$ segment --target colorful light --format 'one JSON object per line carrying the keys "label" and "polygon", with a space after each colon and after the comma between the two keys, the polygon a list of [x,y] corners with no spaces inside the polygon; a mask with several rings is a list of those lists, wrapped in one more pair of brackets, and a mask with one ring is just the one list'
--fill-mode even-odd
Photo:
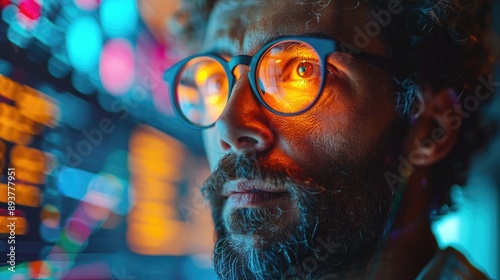
{"label": "colorful light", "polygon": [[41,215],[41,220],[43,225],[48,228],[55,228],[59,227],[60,223],[60,213],[59,209],[52,205],[48,204],[47,204],[42,208]]}
{"label": "colorful light", "polygon": [[30,279],[46,279],[51,276],[51,271],[50,267],[48,263],[44,261],[36,261],[32,262],[29,262],[28,264]]}
{"label": "colorful light", "polygon": [[130,141],[129,169],[131,174],[130,179],[136,199],[134,207],[128,216],[127,242],[131,250],[137,253],[145,255],[180,255],[185,254],[187,241],[185,234],[187,227],[180,217],[176,205],[178,194],[176,183],[182,180],[181,166],[184,159],[184,148],[178,141],[156,130],[146,126],[140,126],[132,134]]}
{"label": "colorful light", "polygon": [[135,70],[134,61],[134,54],[133,49],[130,43],[123,39],[112,39],[106,43],[102,51],[100,59],[99,72],[104,89],[113,95],[117,96],[125,94],[131,87],[134,81]]}
{"label": "colorful light", "polygon": [[3,8],[12,2],[9,0],[0,0],[0,8]]}
{"label": "colorful light", "polygon": [[67,235],[70,240],[78,244],[83,244],[87,240],[90,235],[92,231],[92,230],[89,226],[85,221],[78,218],[73,217],[69,219],[66,229],[67,231]]}
{"label": "colorful light", "polygon": [[31,32],[35,27],[41,18],[42,12],[41,2],[37,0],[21,0],[18,6],[18,12],[16,15],[17,21],[18,19],[19,26]]}
{"label": "colorful light", "polygon": [[98,61],[100,51],[102,47],[102,34],[98,23],[92,17],[82,17],[75,20],[70,26],[66,36],[67,51],[71,64],[78,70],[85,72],[93,71]]}
{"label": "colorful light", "polygon": [[39,2],[38,1],[30,0],[23,0],[19,5],[19,12],[26,17],[31,20],[36,20],[40,18],[42,10],[42,8]]}
{"label": "colorful light", "polygon": [[100,2],[100,0],[75,0],[75,4],[81,9],[83,10],[90,11],[94,10],[99,6]]}
{"label": "colorful light", "polygon": [[137,73],[137,82],[135,87],[137,90],[144,89],[152,92],[153,103],[157,111],[166,115],[173,116],[174,114],[172,106],[170,102],[168,85],[163,79],[163,72],[180,59],[172,55],[172,51],[165,46],[158,44],[148,33],[141,33],[137,39]]}
{"label": "colorful light", "polygon": [[71,198],[79,200],[83,198],[87,190],[88,183],[92,180],[93,174],[76,168],[65,167],[60,170],[58,174],[57,181],[58,188],[63,195]]}
{"label": "colorful light", "polygon": [[100,15],[101,23],[106,34],[111,37],[117,37],[126,36],[132,32],[136,27],[138,19],[137,12],[137,5],[135,0],[106,0],[101,4],[100,11]]}
{"label": "colorful light", "polygon": [[61,229],[59,228],[50,228],[46,226],[43,224],[41,224],[39,228],[39,233],[43,240],[50,243],[55,243],[59,238],[61,233]]}

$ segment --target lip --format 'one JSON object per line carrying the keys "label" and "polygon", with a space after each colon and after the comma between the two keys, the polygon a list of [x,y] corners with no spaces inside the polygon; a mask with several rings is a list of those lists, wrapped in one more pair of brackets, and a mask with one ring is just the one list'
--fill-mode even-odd
{"label": "lip", "polygon": [[249,207],[261,207],[276,204],[278,200],[284,197],[288,192],[286,188],[280,186],[276,186],[260,180],[237,179],[229,182],[224,185],[222,195],[227,197],[226,207],[230,208]]}

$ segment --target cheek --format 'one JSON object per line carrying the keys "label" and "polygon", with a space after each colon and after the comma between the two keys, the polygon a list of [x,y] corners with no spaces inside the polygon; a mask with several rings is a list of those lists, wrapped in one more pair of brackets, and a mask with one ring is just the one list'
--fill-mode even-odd
{"label": "cheek", "polygon": [[[375,142],[370,138],[372,134],[370,131],[376,128],[370,128],[367,124],[367,116],[363,112],[367,109],[360,105],[362,100],[361,96],[354,94],[354,89],[337,87],[330,92],[325,92],[321,97],[317,104],[309,111],[302,115],[287,119],[287,126],[278,126],[276,130],[281,131],[280,136],[280,142],[285,154],[290,155],[292,160],[303,166],[310,166],[314,164],[327,164],[334,159],[342,160],[343,158],[356,159],[362,158],[369,148],[369,143]],[[277,121],[273,123],[284,123]]]}
{"label": "cheek", "polygon": [[349,131],[345,125],[349,118],[335,116],[331,116],[324,114],[313,114],[306,116],[296,117],[288,122],[288,127],[279,133],[279,148],[285,156],[290,158],[291,161],[308,174],[314,174],[318,172],[317,168],[331,165],[332,159],[341,159],[346,151],[352,150],[349,146],[350,142],[350,138],[347,134]]}

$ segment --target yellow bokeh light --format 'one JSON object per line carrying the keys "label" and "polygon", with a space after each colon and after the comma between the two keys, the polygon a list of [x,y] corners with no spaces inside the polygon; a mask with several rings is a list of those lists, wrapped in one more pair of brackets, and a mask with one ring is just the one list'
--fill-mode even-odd
{"label": "yellow bokeh light", "polygon": [[41,200],[41,195],[40,188],[33,186],[25,184],[17,184],[15,194],[16,192],[16,202],[17,204],[31,207],[36,207],[40,206]]}
{"label": "yellow bokeh light", "polygon": [[220,103],[221,99],[221,95],[211,95],[206,98],[206,102],[210,105],[215,105],[219,103]]}
{"label": "yellow bokeh light", "polygon": [[129,226],[127,232],[127,241],[129,248],[135,252],[146,255],[180,255],[185,254],[185,223],[180,219],[176,204],[178,196],[177,184],[183,177],[182,166],[185,156],[185,149],[178,141],[163,133],[147,126],[140,126],[134,131],[130,140],[130,148],[129,167],[131,175],[130,181],[135,195],[135,204],[127,217]]}
{"label": "yellow bokeh light", "polygon": [[5,203],[9,202],[8,201],[8,188],[7,184],[4,184],[0,183],[0,202]]}
{"label": "yellow bokeh light", "polygon": [[206,70],[202,70],[197,73],[196,80],[197,84],[203,84],[206,80],[208,77],[209,76],[207,71]]}
{"label": "yellow bokeh light", "polygon": [[20,85],[7,77],[0,74],[0,96],[2,96],[10,100],[14,100],[16,96],[16,94]]}
{"label": "yellow bokeh light", "polygon": [[17,145],[11,151],[11,155],[12,165],[15,167],[20,167],[24,169],[32,171],[45,172],[47,169],[47,158],[45,154],[41,151],[36,149]]}
{"label": "yellow bokeh light", "polygon": [[[16,183],[16,185],[12,186],[10,190],[8,190],[7,184],[0,184],[0,202],[7,203],[8,199],[7,193],[10,191],[15,194],[15,204],[32,207],[39,207],[41,200],[41,193],[39,188],[37,187],[25,184]],[[17,173],[16,176],[17,179]]]}
{"label": "yellow bokeh light", "polygon": [[25,235],[28,231],[28,223],[26,219],[26,218],[19,216],[0,216],[0,234],[9,234],[10,232],[10,226],[13,222],[15,225],[15,230],[13,226],[12,228],[14,229],[15,234],[21,235]]}

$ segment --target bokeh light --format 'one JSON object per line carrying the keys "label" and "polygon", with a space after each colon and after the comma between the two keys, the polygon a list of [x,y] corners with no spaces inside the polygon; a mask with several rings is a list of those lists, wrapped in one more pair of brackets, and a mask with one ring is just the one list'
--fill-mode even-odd
{"label": "bokeh light", "polygon": [[18,5],[18,10],[17,17],[19,25],[28,30],[33,30],[40,18],[42,14],[42,4],[41,0],[21,0]]}
{"label": "bokeh light", "polygon": [[93,179],[93,174],[89,172],[74,168],[68,167],[64,167],[59,171],[57,179],[57,185],[62,195],[78,200],[82,199],[86,192],[88,184]]}
{"label": "bokeh light", "polygon": [[44,241],[51,243],[52,243],[56,242],[59,238],[61,233],[61,228],[54,228],[48,227],[44,224],[41,224],[39,228],[39,232]]}
{"label": "bokeh light", "polygon": [[3,8],[12,2],[9,0],[0,0],[0,8]]}
{"label": "bokeh light", "polygon": [[112,39],[107,42],[104,47],[101,54],[99,66],[99,72],[104,89],[111,94],[116,96],[125,94],[131,87],[134,81],[134,73],[135,69],[134,64],[134,54],[132,46],[127,40],[121,39]]}
{"label": "bokeh light", "polygon": [[92,231],[92,230],[86,221],[75,217],[71,217],[68,221],[66,228],[67,237],[72,241],[78,244],[82,244],[87,240],[90,235]]}
{"label": "bokeh light", "polygon": [[121,37],[126,36],[135,30],[137,23],[138,19],[137,12],[137,5],[135,0],[107,0],[102,2],[100,9],[100,16],[101,22],[103,29],[108,36],[113,37]]}
{"label": "bokeh light", "polygon": [[34,0],[22,0],[19,5],[19,12],[26,17],[31,20],[36,20],[40,18],[42,11],[41,2]]}
{"label": "bokeh light", "polygon": [[101,1],[99,0],[75,0],[75,4],[81,9],[83,10],[90,11],[95,10],[99,5]]}
{"label": "bokeh light", "polygon": [[51,271],[50,267],[47,262],[43,261],[32,261],[34,262],[29,262],[28,265],[30,279],[46,279],[50,277],[51,275]]}
{"label": "bokeh light", "polygon": [[70,61],[75,68],[83,72],[88,72],[94,70],[98,61],[100,51],[102,47],[102,37],[101,30],[96,20],[90,17],[80,17],[71,24],[67,33],[66,44],[68,54]]}
{"label": "bokeh light", "polygon": [[41,213],[41,220],[43,225],[48,228],[55,228],[59,227],[60,223],[60,213],[59,209],[54,206],[50,204],[47,204],[43,206]]}

